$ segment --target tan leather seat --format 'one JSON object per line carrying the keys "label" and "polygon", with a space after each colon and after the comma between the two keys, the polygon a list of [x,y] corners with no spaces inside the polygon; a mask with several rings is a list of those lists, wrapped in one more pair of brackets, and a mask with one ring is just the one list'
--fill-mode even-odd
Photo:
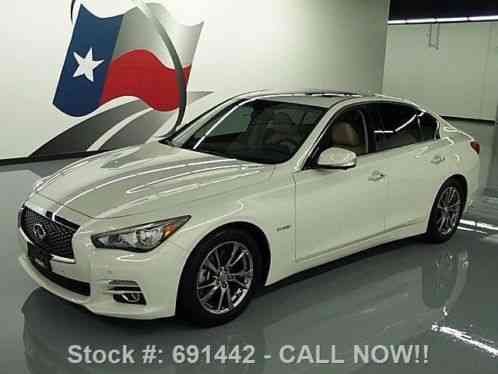
{"label": "tan leather seat", "polygon": [[270,110],[266,110],[255,117],[248,129],[236,138],[231,147],[233,146],[236,148],[240,147],[240,145],[256,145],[260,142],[263,137],[267,127],[268,123],[272,121],[274,117],[274,112]]}
{"label": "tan leather seat", "polygon": [[275,113],[272,123],[268,126],[267,131],[271,133],[265,140],[265,144],[278,144],[287,148],[290,153],[294,153],[299,142],[299,136],[297,133],[297,128],[289,115],[285,113]]}
{"label": "tan leather seat", "polygon": [[333,146],[346,149],[356,153],[356,154],[361,155],[366,153],[365,145],[360,136],[353,126],[347,122],[339,122],[333,125],[331,133]]}

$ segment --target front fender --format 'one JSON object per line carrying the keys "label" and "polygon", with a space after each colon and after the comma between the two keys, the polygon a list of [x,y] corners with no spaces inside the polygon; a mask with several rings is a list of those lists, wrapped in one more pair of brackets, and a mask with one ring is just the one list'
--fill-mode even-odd
{"label": "front fender", "polygon": [[176,245],[191,251],[210,233],[225,225],[236,223],[249,223],[259,228],[265,235],[269,243],[271,259],[269,273],[267,279],[267,285],[286,277],[293,272],[295,261],[295,216],[294,183],[291,176],[272,178],[271,185],[265,182],[263,186],[250,186],[242,191],[236,191],[196,202],[188,209],[191,213],[192,218],[179,233],[174,235],[171,239]]}

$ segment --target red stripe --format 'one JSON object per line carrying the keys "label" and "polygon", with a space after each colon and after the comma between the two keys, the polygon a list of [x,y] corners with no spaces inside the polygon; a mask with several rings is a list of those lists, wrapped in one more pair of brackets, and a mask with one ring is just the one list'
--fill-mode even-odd
{"label": "red stripe", "polygon": [[[163,111],[171,111],[179,107],[179,92],[177,83],[175,70],[164,66],[160,60],[151,52],[144,50],[136,50],[125,54],[113,61],[109,67],[107,79],[104,87],[102,96],[100,101],[100,105],[119,97],[128,96],[132,96],[141,99],[151,107],[156,110]],[[187,81],[188,81],[191,69],[191,65],[183,69]]]}

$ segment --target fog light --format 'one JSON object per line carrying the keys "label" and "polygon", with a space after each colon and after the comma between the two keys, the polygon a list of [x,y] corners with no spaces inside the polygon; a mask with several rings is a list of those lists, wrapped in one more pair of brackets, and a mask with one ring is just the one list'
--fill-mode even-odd
{"label": "fog light", "polygon": [[136,282],[132,281],[117,280],[113,280],[108,282],[107,289],[105,293],[113,295],[114,300],[119,303],[132,304],[145,305],[146,303],[145,298],[139,286]]}
{"label": "fog light", "polygon": [[123,293],[125,294],[113,295],[114,300],[117,302],[121,303],[132,304],[145,305],[145,299],[142,293]]}

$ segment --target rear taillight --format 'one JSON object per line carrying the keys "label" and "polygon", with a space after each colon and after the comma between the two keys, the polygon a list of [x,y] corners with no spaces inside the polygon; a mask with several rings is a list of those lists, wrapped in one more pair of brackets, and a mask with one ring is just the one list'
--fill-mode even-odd
{"label": "rear taillight", "polygon": [[481,146],[480,148],[480,143],[476,142],[477,141],[472,141],[470,144],[471,146],[477,154],[480,154]]}

